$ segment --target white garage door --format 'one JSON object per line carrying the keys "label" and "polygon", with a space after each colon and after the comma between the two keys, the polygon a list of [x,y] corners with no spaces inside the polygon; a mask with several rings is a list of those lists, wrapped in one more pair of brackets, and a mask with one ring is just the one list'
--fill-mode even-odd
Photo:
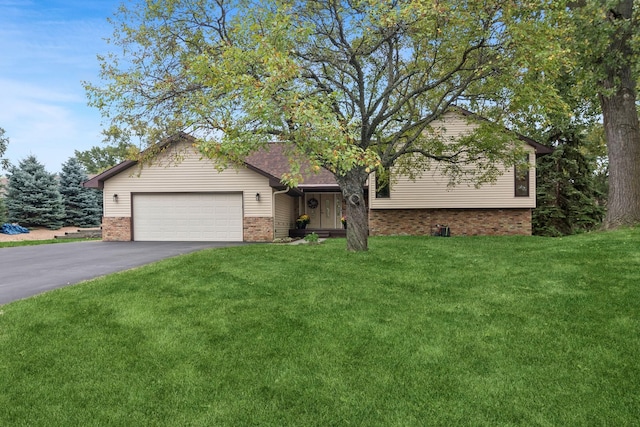
{"label": "white garage door", "polygon": [[139,241],[243,241],[242,212],[242,194],[218,194],[182,193],[180,194],[143,194],[133,195],[133,222],[134,240]]}

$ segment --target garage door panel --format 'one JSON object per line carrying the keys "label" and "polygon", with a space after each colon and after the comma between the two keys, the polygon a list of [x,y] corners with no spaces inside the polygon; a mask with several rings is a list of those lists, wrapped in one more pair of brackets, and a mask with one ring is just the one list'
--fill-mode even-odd
{"label": "garage door panel", "polygon": [[242,194],[215,194],[183,193],[181,194],[141,194],[133,196],[133,208],[134,240],[146,241],[242,241]]}

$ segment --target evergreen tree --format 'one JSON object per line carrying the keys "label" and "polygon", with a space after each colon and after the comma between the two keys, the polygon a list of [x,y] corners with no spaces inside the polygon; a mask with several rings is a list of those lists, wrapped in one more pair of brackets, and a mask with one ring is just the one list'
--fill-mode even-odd
{"label": "evergreen tree", "polygon": [[6,208],[4,200],[4,187],[1,181],[0,183],[0,225],[5,223],[7,218],[6,217]]}
{"label": "evergreen tree", "polygon": [[62,165],[62,172],[60,175],[59,190],[62,197],[65,210],[65,216],[64,221],[65,225],[73,226],[86,227],[98,226],[101,221],[101,208],[96,191],[92,189],[83,187],[82,183],[89,179],[84,168],[77,158],[71,157],[66,163]]}
{"label": "evergreen tree", "polygon": [[[0,225],[6,222],[6,207],[4,201],[4,187],[1,181],[0,184]],[[9,140],[5,135],[5,130],[2,128],[0,128],[0,157],[3,155],[6,150]],[[9,164],[7,159],[0,158],[0,165],[0,169],[8,168]]]}
{"label": "evergreen tree", "polygon": [[550,83],[563,61],[558,27],[543,20],[553,11],[564,12],[565,6],[551,1],[471,1],[401,2],[312,0],[247,2],[240,0],[209,2],[168,0],[133,3],[131,7],[123,6],[113,20],[114,34],[108,41],[122,54],[100,56],[102,84],[85,83],[91,105],[101,109],[114,136],[136,137],[150,147],[135,158],[145,163],[162,147],[153,144],[179,132],[195,130],[199,137],[195,144],[203,156],[213,158],[222,167],[238,164],[276,139],[286,144],[291,168],[278,178],[289,187],[300,183],[301,158],[309,162],[312,169],[332,172],[343,194],[349,223],[346,242],[349,251],[368,250],[368,216],[364,188],[371,173],[388,171],[416,178],[438,161],[452,183],[471,182],[478,185],[495,181],[504,166],[516,164],[522,153],[514,149],[513,138],[501,124],[477,120],[474,134],[452,141],[430,127],[457,104],[495,120],[525,109],[534,113],[562,103]]}
{"label": "evergreen tree", "polygon": [[556,236],[572,234],[577,232],[591,230],[601,225],[605,210],[602,204],[604,197],[597,182],[596,171],[596,158],[584,150],[585,144],[581,135],[575,131],[571,131],[551,136],[548,144],[555,147],[554,153],[540,158],[537,165],[537,200],[538,206],[533,212],[533,233],[539,235]]}
{"label": "evergreen tree", "polygon": [[54,175],[47,172],[42,164],[38,162],[35,156],[30,156],[20,162],[19,166],[10,168],[7,197],[6,201],[9,221],[16,222],[25,227],[33,227],[40,226],[58,230],[63,224],[64,208],[56,179]]}
{"label": "evergreen tree", "polygon": [[5,136],[5,131],[4,129],[0,127],[0,169],[6,169],[9,167],[9,163],[8,159],[6,159],[2,158],[6,150],[9,143],[9,138]]}

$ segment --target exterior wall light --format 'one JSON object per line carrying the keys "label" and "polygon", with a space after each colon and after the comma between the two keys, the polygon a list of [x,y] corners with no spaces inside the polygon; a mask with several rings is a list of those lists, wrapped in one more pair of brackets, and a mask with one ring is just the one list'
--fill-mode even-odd
{"label": "exterior wall light", "polygon": [[117,203],[118,201],[118,194],[113,194],[113,199],[114,203]]}
{"label": "exterior wall light", "polygon": [[260,200],[260,193],[256,193],[255,198],[255,200],[259,202]]}

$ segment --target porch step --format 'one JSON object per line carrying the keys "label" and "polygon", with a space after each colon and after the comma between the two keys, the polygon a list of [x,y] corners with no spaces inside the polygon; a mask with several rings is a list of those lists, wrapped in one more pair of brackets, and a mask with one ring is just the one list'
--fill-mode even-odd
{"label": "porch step", "polygon": [[296,238],[303,238],[307,235],[314,233],[316,234],[321,238],[342,238],[346,237],[346,229],[313,229],[308,228],[306,229],[289,229],[289,237]]}

